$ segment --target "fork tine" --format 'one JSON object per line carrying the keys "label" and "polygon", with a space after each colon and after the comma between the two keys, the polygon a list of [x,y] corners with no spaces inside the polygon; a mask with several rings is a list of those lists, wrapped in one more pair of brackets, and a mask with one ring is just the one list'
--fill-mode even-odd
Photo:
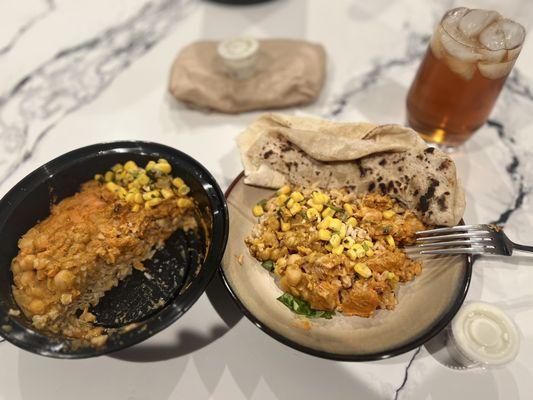
{"label": "fork tine", "polygon": [[495,249],[475,248],[449,248],[451,249],[446,249],[424,250],[419,253],[425,255],[443,255],[466,254],[498,254]]}
{"label": "fork tine", "polygon": [[426,242],[418,244],[414,246],[410,246],[409,249],[413,248],[418,249],[425,249],[442,247],[463,246],[476,245],[474,246],[486,248],[484,247],[494,248],[491,240],[485,240],[482,238],[475,238],[471,240],[458,240],[435,242]]}
{"label": "fork tine", "polygon": [[492,236],[491,232],[481,231],[474,231],[476,232],[471,232],[451,234],[446,235],[429,236],[417,237],[416,240],[419,243],[424,242],[444,240],[458,239],[469,238],[473,239],[486,238],[491,238]]}
{"label": "fork tine", "polygon": [[443,234],[473,230],[480,230],[489,231],[486,225],[479,224],[477,225],[463,225],[451,227],[431,229],[429,230],[416,231],[416,235],[432,235],[438,233]]}

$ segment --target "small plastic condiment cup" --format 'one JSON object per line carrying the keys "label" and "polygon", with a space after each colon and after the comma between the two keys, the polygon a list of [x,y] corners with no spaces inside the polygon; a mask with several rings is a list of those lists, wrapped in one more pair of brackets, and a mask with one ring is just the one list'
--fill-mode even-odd
{"label": "small plastic condiment cup", "polygon": [[480,367],[487,368],[502,366],[515,359],[518,353],[520,345],[520,337],[516,326],[509,316],[496,306],[482,302],[472,302],[464,305],[457,314],[448,328],[448,335],[447,348],[452,358],[462,366],[468,368]]}
{"label": "small plastic condiment cup", "polygon": [[255,72],[260,46],[259,41],[253,38],[241,37],[237,37],[222,41],[218,44],[217,51],[219,56],[222,60],[226,71],[229,75],[235,79],[245,79],[250,77]]}

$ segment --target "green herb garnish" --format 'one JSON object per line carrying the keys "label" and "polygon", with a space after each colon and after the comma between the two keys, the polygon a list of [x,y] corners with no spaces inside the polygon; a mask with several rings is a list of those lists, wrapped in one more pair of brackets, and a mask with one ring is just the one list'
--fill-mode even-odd
{"label": "green herb garnish", "polygon": [[335,313],[331,311],[315,310],[310,307],[309,303],[304,300],[296,298],[289,293],[285,293],[277,299],[279,301],[287,307],[292,311],[297,314],[306,316],[310,318],[320,318],[331,319]]}
{"label": "green herb garnish", "polygon": [[275,264],[274,263],[272,260],[268,260],[266,261],[265,261],[261,264],[263,268],[264,268],[270,272],[272,272],[274,269]]}
{"label": "green herb garnish", "polygon": [[383,231],[382,229],[383,234],[389,234],[390,232],[391,227],[389,226],[383,227]]}
{"label": "green herb garnish", "polygon": [[263,199],[261,200],[257,203],[257,204],[263,207],[265,207],[267,203],[267,199]]}
{"label": "green herb garnish", "polygon": [[326,206],[332,209],[336,212],[342,212],[343,210],[343,208],[338,207],[331,203],[327,203]]}

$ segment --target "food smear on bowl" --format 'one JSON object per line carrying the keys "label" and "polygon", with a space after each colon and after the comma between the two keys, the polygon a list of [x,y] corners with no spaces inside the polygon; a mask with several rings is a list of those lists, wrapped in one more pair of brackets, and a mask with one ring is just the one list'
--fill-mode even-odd
{"label": "food smear on bowl", "polygon": [[251,255],[261,262],[263,267],[275,275],[284,294],[277,299],[294,312],[312,318],[331,318],[336,311],[346,316],[370,317],[379,309],[393,310],[397,303],[395,292],[399,284],[410,281],[422,272],[422,263],[407,257],[401,246],[414,243],[415,232],[427,228],[413,212],[403,207],[395,200],[388,196],[373,193],[359,196],[344,189],[319,190],[310,188],[292,188],[287,185],[279,189],[273,197],[264,200],[253,207],[252,214],[259,219],[251,234],[245,241]]}
{"label": "food smear on bowl", "polygon": [[50,216],[33,227],[21,237],[18,243],[19,252],[11,264],[14,285],[11,290],[18,305],[37,330],[79,340],[81,344],[99,347],[105,344],[112,330],[95,325],[96,316],[89,311],[107,292],[132,273],[133,268],[143,269],[143,261],[151,258],[157,249],[163,247],[165,240],[177,229],[189,230],[198,228],[195,216],[195,202],[189,195],[190,189],[181,178],[172,176],[172,167],[165,159],[151,161],[143,168],[132,161],[115,165],[108,171],[83,184],[79,192],[52,206]]}

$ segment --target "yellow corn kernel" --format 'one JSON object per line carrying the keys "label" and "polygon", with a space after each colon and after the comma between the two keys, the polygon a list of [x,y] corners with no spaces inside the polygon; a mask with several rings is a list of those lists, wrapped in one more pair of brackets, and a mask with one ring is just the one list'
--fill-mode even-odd
{"label": "yellow corn kernel", "polygon": [[319,229],[318,234],[319,239],[323,241],[329,241],[331,237],[331,233],[329,230],[325,229]]}
{"label": "yellow corn kernel", "polygon": [[295,215],[299,213],[302,209],[301,205],[298,203],[294,203],[290,208],[289,210],[292,215]]}
{"label": "yellow corn kernel", "polygon": [[178,188],[178,193],[180,196],[184,196],[190,193],[190,187],[184,184]]}
{"label": "yellow corn kernel", "polygon": [[140,186],[144,186],[149,184],[150,183],[150,179],[147,175],[143,174],[140,174],[136,179],[136,180]]}
{"label": "yellow corn kernel", "polygon": [[133,200],[134,200],[134,202],[138,204],[142,204],[144,202],[143,195],[140,193],[136,193]]}
{"label": "yellow corn kernel", "polygon": [[178,207],[183,208],[188,208],[193,206],[193,201],[187,198],[181,198],[177,200],[177,203]]}
{"label": "yellow corn kernel", "polygon": [[280,221],[280,226],[282,231],[285,232],[289,231],[291,228],[291,224],[290,222]]}
{"label": "yellow corn kernel", "polygon": [[157,163],[161,164],[164,163],[168,164],[169,163],[166,159],[162,158],[160,159],[158,159]]}
{"label": "yellow corn kernel", "polygon": [[98,181],[99,182],[103,181],[104,179],[103,175],[99,174],[97,174],[94,176],[94,180]]}
{"label": "yellow corn kernel", "polygon": [[145,202],[145,207],[146,209],[150,209],[156,206],[162,202],[163,200],[160,198],[154,198]]}
{"label": "yellow corn kernel", "polygon": [[125,200],[128,202],[132,203],[134,202],[135,194],[136,193],[132,193],[130,192],[126,194]]}
{"label": "yellow corn kernel", "polygon": [[362,263],[357,263],[354,267],[355,271],[361,276],[364,278],[369,278],[372,276],[372,272],[368,266],[366,264]]}
{"label": "yellow corn kernel", "polygon": [[168,189],[161,189],[161,193],[164,199],[168,199],[174,197],[174,192],[172,190]]}
{"label": "yellow corn kernel", "polygon": [[353,261],[357,259],[357,255],[355,251],[353,249],[349,249],[346,251],[346,255]]}
{"label": "yellow corn kernel", "polygon": [[391,248],[395,248],[396,247],[394,239],[391,235],[388,235],[385,237],[386,241]]}
{"label": "yellow corn kernel", "polygon": [[288,198],[290,199],[286,202],[286,207],[290,209],[295,203],[293,199],[292,198]]}
{"label": "yellow corn kernel", "polygon": [[339,246],[331,248],[333,249],[330,251],[334,254],[339,255],[343,253],[344,249],[344,247],[339,245]]}
{"label": "yellow corn kernel", "polygon": [[177,188],[178,188],[183,185],[184,185],[184,183],[183,179],[177,177],[172,180],[172,184]]}
{"label": "yellow corn kernel", "polygon": [[158,170],[164,173],[165,174],[170,174],[170,173],[172,170],[172,168],[170,164],[166,163],[157,163],[153,168]]}
{"label": "yellow corn kernel", "polygon": [[329,243],[326,245],[325,244],[325,249],[330,252],[334,249],[333,248]]}
{"label": "yellow corn kernel", "polygon": [[343,206],[344,211],[348,214],[348,216],[354,215],[353,214],[353,208],[350,204],[346,203]]}
{"label": "yellow corn kernel", "polygon": [[294,191],[290,196],[292,200],[293,199],[296,202],[300,202],[304,200],[304,197],[302,193],[298,191]]}
{"label": "yellow corn kernel", "polygon": [[343,222],[339,231],[339,234],[341,238],[345,238],[347,229],[346,225]]}
{"label": "yellow corn kernel", "polygon": [[382,212],[382,215],[384,219],[390,219],[394,217],[396,213],[394,211],[390,210],[387,210]]}
{"label": "yellow corn kernel", "polygon": [[127,161],[124,165],[124,170],[129,171],[130,171],[134,170],[138,168],[135,162],[130,160],[131,161]]}
{"label": "yellow corn kernel", "polygon": [[252,212],[255,217],[259,217],[263,215],[264,213],[263,207],[260,205],[258,204],[253,207]]}
{"label": "yellow corn kernel", "polygon": [[154,161],[149,161],[146,166],[145,169],[147,171],[151,170],[152,169],[156,166],[156,162]]}
{"label": "yellow corn kernel", "polygon": [[337,234],[333,234],[329,240],[329,243],[335,248],[339,246],[341,242],[341,237]]}
{"label": "yellow corn kernel", "polygon": [[355,217],[350,217],[346,222],[347,225],[353,228],[357,227],[357,221]]}
{"label": "yellow corn kernel", "polygon": [[364,249],[362,250],[357,250],[356,252],[357,258],[361,258],[365,257],[366,253]]}
{"label": "yellow corn kernel", "polygon": [[336,218],[332,218],[329,224],[329,228],[334,231],[340,231],[342,226],[342,222],[340,219]]}
{"label": "yellow corn kernel", "polygon": [[120,187],[115,183],[113,182],[108,182],[106,183],[106,187],[109,191],[117,193]]}
{"label": "yellow corn kernel", "polygon": [[313,192],[312,195],[313,202],[316,204],[323,204],[322,197],[322,193],[317,191],[318,192]]}
{"label": "yellow corn kernel", "polygon": [[328,228],[330,223],[332,219],[332,217],[330,216],[326,217],[322,220],[322,221],[317,224],[317,228],[320,229],[326,229]]}
{"label": "yellow corn kernel", "polygon": [[104,178],[105,181],[108,182],[112,181],[114,177],[114,173],[111,171],[109,171],[105,173]]}
{"label": "yellow corn kernel", "polygon": [[365,254],[367,257],[371,257],[375,254],[373,250],[369,249],[370,250],[367,250]]}
{"label": "yellow corn kernel", "polygon": [[324,218],[328,216],[333,217],[335,215],[335,211],[331,208],[328,207],[323,210],[321,214]]}
{"label": "yellow corn kernel", "polygon": [[306,211],[306,215],[308,219],[312,221],[317,220],[320,216],[319,212],[315,209],[314,208],[310,208]]}
{"label": "yellow corn kernel", "polygon": [[138,212],[140,209],[140,205],[138,204],[136,204],[132,206],[131,210],[134,212]]}
{"label": "yellow corn kernel", "polygon": [[118,194],[120,199],[125,199],[127,194],[127,192],[125,188],[121,187],[119,187],[117,191]]}
{"label": "yellow corn kernel", "polygon": [[283,194],[288,195],[291,191],[291,190],[290,186],[286,185],[285,185],[278,189],[277,194]]}
{"label": "yellow corn kernel", "polygon": [[119,163],[115,165],[110,169],[114,172],[117,172],[123,169],[123,168],[122,164]]}
{"label": "yellow corn kernel", "polygon": [[353,250],[359,251],[364,250],[363,246],[359,243],[355,243],[357,244],[354,244],[353,248],[355,249]]}
{"label": "yellow corn kernel", "polygon": [[318,212],[322,212],[324,207],[323,204],[319,204],[315,203],[313,199],[309,199],[306,204],[313,208],[317,210]]}
{"label": "yellow corn kernel", "polygon": [[282,206],[284,205],[288,198],[289,197],[285,194],[280,194],[276,199],[276,203],[278,206]]}
{"label": "yellow corn kernel", "polygon": [[144,200],[146,201],[157,198],[161,197],[161,194],[159,190],[153,190],[142,194]]}
{"label": "yellow corn kernel", "polygon": [[366,240],[364,240],[363,243],[365,245],[369,248],[371,248],[369,249],[373,248],[373,244],[374,245],[372,241]]}
{"label": "yellow corn kernel", "polygon": [[345,248],[350,249],[354,246],[355,242],[353,238],[349,236],[342,239],[342,244],[343,244]]}

